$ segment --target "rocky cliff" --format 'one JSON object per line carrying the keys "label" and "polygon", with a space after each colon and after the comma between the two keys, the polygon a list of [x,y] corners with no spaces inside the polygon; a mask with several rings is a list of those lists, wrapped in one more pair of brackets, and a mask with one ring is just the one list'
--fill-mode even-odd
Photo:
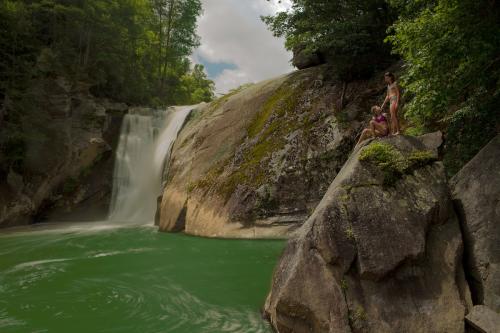
{"label": "rocky cliff", "polygon": [[500,325],[498,264],[500,259],[499,200],[500,180],[498,170],[500,151],[500,136],[494,139],[448,183],[442,163],[438,161],[438,147],[441,142],[440,135],[432,134],[419,138],[401,136],[374,140],[355,149],[308,220],[290,239],[274,273],[272,288],[265,305],[265,313],[277,332],[465,332],[497,332]]}
{"label": "rocky cliff", "polygon": [[275,271],[272,288],[266,303],[266,312],[275,328],[280,332],[462,332],[464,326],[463,319],[470,304],[470,297],[461,262],[463,246],[458,219],[454,212],[442,164],[436,161],[438,155],[415,138],[399,136],[394,138],[378,140],[355,151],[335,179],[310,218],[290,241]]}
{"label": "rocky cliff", "polygon": [[[83,220],[104,218],[107,213],[112,184],[113,160],[112,151],[118,139],[122,117],[127,109],[127,105],[95,99],[89,92],[89,87],[82,83],[72,83],[61,77],[37,79],[23,97],[17,100],[6,98],[1,114],[5,122],[14,120],[19,127],[15,134],[4,132],[0,135],[4,148],[0,154],[0,227],[31,223],[49,217],[53,220]],[[18,109],[30,107],[30,112],[25,111]]]}
{"label": "rocky cliff", "polygon": [[303,223],[318,203],[347,158],[354,145],[355,139],[372,104],[379,103],[385,91],[381,73],[372,80],[353,82],[347,85],[334,80],[329,67],[319,66],[290,74],[236,91],[196,110],[180,134],[173,148],[165,190],[162,197],[157,221],[161,231],[183,231],[190,234],[214,237],[284,237]]}

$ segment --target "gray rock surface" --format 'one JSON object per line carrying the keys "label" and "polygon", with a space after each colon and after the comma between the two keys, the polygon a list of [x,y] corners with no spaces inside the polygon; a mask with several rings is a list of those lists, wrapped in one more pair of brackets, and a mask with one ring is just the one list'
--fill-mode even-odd
{"label": "gray rock surface", "polygon": [[470,325],[476,330],[481,333],[500,333],[500,314],[483,305],[475,305],[472,310],[466,317],[466,322]]}
{"label": "gray rock surface", "polygon": [[416,138],[400,136],[392,138],[376,140],[357,149],[350,157],[331,185],[312,215],[290,240],[274,274],[272,288],[265,305],[265,312],[275,329],[280,333],[325,332],[464,332],[464,316],[471,301],[462,266],[462,240],[458,221],[452,207],[444,169],[441,163],[431,160],[421,161],[398,176],[397,180],[389,185],[385,182],[387,170],[368,160],[360,161],[360,156],[377,144],[388,144],[405,156],[428,150],[426,146]]}
{"label": "gray rock surface", "polygon": [[[5,227],[39,221],[49,217],[53,220],[84,220],[106,218],[112,187],[113,156],[112,151],[117,143],[122,118],[128,107],[124,104],[98,99],[91,95],[86,85],[69,81],[62,77],[34,79],[29,89],[30,103],[29,117],[24,117],[22,121],[24,152],[21,166],[14,168],[0,158],[0,227]],[[4,113],[13,113],[17,104],[10,99],[4,106]],[[5,139],[0,132],[0,141]]]}
{"label": "gray rock surface", "polygon": [[453,198],[461,219],[466,251],[466,269],[469,273],[469,277],[474,303],[486,305],[495,311],[500,313],[500,134],[486,146],[452,178],[451,183]]}
{"label": "gray rock surface", "polygon": [[441,131],[437,131],[435,132],[429,133],[422,135],[418,137],[421,142],[425,145],[428,150],[435,151],[437,155],[437,153],[439,148],[442,146],[443,142],[443,135]]}
{"label": "gray rock surface", "polygon": [[[304,222],[321,199],[349,155],[372,105],[379,103],[384,93],[384,85],[380,78],[383,74],[373,80],[352,82],[347,86],[327,76],[326,67],[318,66],[256,84],[223,97],[196,110],[180,134],[173,148],[166,185],[158,215],[158,223],[161,231],[183,231],[190,234],[213,237],[240,237],[249,238],[272,237],[286,237]],[[343,109],[337,107],[344,91]]]}

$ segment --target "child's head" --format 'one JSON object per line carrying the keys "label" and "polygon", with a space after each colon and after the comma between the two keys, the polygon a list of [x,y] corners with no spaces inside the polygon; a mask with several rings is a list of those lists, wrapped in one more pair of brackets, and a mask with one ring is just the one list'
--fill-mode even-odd
{"label": "child's head", "polygon": [[394,74],[390,72],[386,72],[384,76],[385,82],[391,84],[394,82],[395,82],[396,79]]}
{"label": "child's head", "polygon": [[373,114],[378,115],[380,115],[382,111],[382,109],[378,106],[372,106],[371,110]]}

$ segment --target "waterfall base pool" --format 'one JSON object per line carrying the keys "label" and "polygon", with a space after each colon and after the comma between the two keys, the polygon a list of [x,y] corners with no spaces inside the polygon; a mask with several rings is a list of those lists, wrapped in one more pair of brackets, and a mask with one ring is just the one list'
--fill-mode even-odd
{"label": "waterfall base pool", "polygon": [[151,227],[107,228],[97,224],[85,224],[75,227],[58,227],[41,231],[0,234],[0,332],[138,332],[142,333],[155,332],[197,333],[202,332],[270,332],[269,326],[261,318],[260,311],[270,286],[272,271],[284,246],[284,241],[258,241],[207,239],[160,233]]}

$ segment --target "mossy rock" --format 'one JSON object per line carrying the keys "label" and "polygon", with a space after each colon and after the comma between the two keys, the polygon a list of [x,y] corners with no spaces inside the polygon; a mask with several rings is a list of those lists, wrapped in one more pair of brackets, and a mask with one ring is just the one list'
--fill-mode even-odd
{"label": "mossy rock", "polygon": [[403,175],[408,174],[419,168],[427,165],[437,160],[437,158],[433,152],[426,150],[415,150],[407,154],[402,152],[389,143],[377,141],[372,143],[363,150],[360,155],[359,160],[374,165],[384,173],[384,185],[390,186],[395,184]]}

